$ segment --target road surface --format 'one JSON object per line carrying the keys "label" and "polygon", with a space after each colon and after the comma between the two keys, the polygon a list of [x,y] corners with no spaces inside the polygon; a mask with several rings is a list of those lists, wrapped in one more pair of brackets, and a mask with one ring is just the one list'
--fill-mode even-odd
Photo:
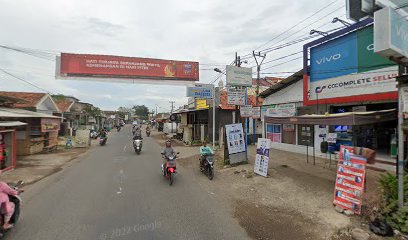
{"label": "road surface", "polygon": [[173,186],[169,186],[168,182],[160,175],[160,147],[153,139],[145,137],[142,153],[137,156],[133,150],[130,138],[130,128],[126,127],[119,133],[114,132],[110,135],[106,146],[97,146],[80,159],[74,161],[62,171],[51,176],[33,185],[23,194],[24,204],[21,219],[17,226],[7,235],[6,239],[18,240],[91,239],[99,240],[120,239],[248,239],[246,232],[231,215],[227,203],[208,192],[203,187],[209,180],[202,176],[202,178],[193,177],[193,170],[184,168],[178,164],[179,173],[176,177]]}

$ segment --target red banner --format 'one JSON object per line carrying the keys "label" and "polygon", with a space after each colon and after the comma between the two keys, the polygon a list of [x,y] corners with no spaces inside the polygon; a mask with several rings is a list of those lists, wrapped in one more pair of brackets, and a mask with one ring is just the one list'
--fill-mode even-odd
{"label": "red banner", "polygon": [[172,80],[195,81],[199,81],[199,69],[198,62],[177,61],[157,59],[143,58],[127,57],[103,55],[77,54],[61,53],[61,57],[60,72],[61,76],[95,77],[110,78],[150,79],[159,80]]}
{"label": "red banner", "polygon": [[354,154],[350,151],[352,147],[345,146],[341,146],[340,151],[340,155],[339,162],[337,168],[337,172],[335,188],[334,204],[344,209],[352,211],[357,214],[361,214],[362,196],[364,190],[365,180],[366,158],[359,156]]}

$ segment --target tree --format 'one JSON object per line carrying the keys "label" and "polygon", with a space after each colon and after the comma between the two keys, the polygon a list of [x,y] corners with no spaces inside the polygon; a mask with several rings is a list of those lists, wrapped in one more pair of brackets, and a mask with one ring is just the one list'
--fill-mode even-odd
{"label": "tree", "polygon": [[119,107],[117,111],[118,111],[119,118],[120,116],[123,120],[125,117],[125,115],[131,115],[133,111],[132,108],[126,107]]}
{"label": "tree", "polygon": [[134,110],[135,114],[136,115],[140,117],[142,119],[147,120],[148,118],[149,113],[149,109],[144,105],[136,105],[131,108]]}

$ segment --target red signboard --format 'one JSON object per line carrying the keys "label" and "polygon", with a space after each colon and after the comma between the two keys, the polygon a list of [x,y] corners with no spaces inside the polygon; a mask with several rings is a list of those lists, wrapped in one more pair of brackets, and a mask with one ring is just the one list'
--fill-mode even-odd
{"label": "red signboard", "polygon": [[335,189],[334,204],[346,210],[350,210],[357,214],[361,214],[362,196],[364,189],[365,180],[366,158],[356,155],[351,152],[345,149],[350,147],[341,146],[340,153],[343,158],[339,158],[339,162],[337,168],[337,174],[336,178]]}
{"label": "red signboard", "polygon": [[171,80],[194,81],[199,81],[199,69],[198,62],[178,61],[157,59],[143,58],[128,57],[104,55],[78,54],[61,53],[60,71],[60,75],[64,77],[74,76],[78,77],[109,78],[149,79],[158,80]]}

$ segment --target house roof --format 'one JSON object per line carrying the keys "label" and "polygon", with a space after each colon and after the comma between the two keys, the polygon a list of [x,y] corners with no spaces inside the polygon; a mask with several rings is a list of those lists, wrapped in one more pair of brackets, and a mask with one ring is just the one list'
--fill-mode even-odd
{"label": "house roof", "polygon": [[40,102],[43,99],[49,94],[45,93],[27,92],[10,92],[0,91],[0,96],[9,97],[20,100],[22,100],[14,104],[14,107],[21,108],[36,107]]}
{"label": "house roof", "polygon": [[[233,110],[235,109],[235,105],[228,105],[228,95],[226,90],[224,90],[220,92],[220,105],[221,109],[226,110]],[[252,95],[248,95],[248,105],[256,106],[256,97]],[[259,106],[263,105],[262,104],[262,100],[263,99],[259,98]]]}
{"label": "house roof", "polygon": [[59,117],[47,114],[36,112],[26,110],[22,109],[14,108],[4,108],[0,107],[0,118],[56,118],[61,119],[61,117]]}
{"label": "house roof", "polygon": [[266,90],[262,92],[261,92],[259,96],[262,98],[265,98],[271,95],[276,92],[280,91],[280,90],[285,88],[303,79],[303,69],[302,69],[290,76],[278,82]]}
{"label": "house roof", "polygon": [[60,111],[63,112],[69,112],[71,108],[75,102],[74,101],[66,100],[56,100],[55,103]]}
{"label": "house roof", "polygon": [[[268,77],[264,77],[266,78],[261,78],[259,81],[259,86],[269,87],[272,86],[281,81],[285,79],[284,78]],[[257,86],[257,79],[253,79],[252,81],[252,85],[255,86]]]}

